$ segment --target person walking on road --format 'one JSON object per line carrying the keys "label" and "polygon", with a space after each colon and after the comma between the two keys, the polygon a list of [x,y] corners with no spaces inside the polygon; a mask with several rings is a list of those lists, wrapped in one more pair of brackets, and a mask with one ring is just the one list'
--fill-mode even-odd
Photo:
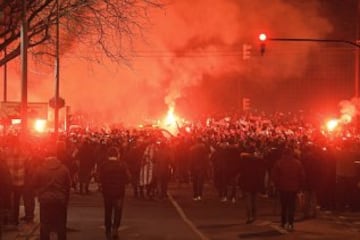
{"label": "person walking on road", "polygon": [[201,138],[197,138],[196,142],[194,144],[190,149],[191,176],[193,185],[193,199],[194,201],[198,201],[202,200],[204,182],[208,165],[209,163],[209,150]]}
{"label": "person walking on road", "polygon": [[8,168],[11,175],[12,183],[12,187],[11,210],[11,223],[16,226],[20,225],[19,224],[20,203],[24,195],[25,173],[25,164],[27,156],[25,156],[23,143],[19,141],[21,140],[16,136],[12,136],[7,139],[7,145],[5,149],[5,156],[7,163]]}
{"label": "person walking on road", "polygon": [[262,158],[256,153],[254,147],[249,147],[246,151],[241,153],[241,164],[242,166],[240,172],[240,185],[241,189],[245,194],[246,198],[247,216],[246,225],[254,222],[256,218],[256,211],[257,209],[256,204],[256,200],[257,194],[259,194],[264,188],[265,169],[265,165]]}
{"label": "person walking on road", "polygon": [[294,223],[295,207],[297,194],[302,188],[304,184],[305,177],[305,173],[304,168],[301,162],[295,157],[295,153],[293,149],[287,146],[284,150],[281,158],[275,164],[272,175],[274,183],[276,188],[279,192],[280,196],[281,212],[281,227],[286,228],[290,231],[294,231]]}
{"label": "person walking on road", "polygon": [[100,180],[102,188],[104,202],[105,218],[105,224],[106,236],[107,240],[114,238],[118,238],[118,230],[120,226],[121,222],[123,206],[124,199],[125,193],[125,187],[129,180],[129,175],[124,161],[120,157],[119,150],[115,147],[110,147],[107,152],[107,159],[103,163],[100,170]]}
{"label": "person walking on road", "polygon": [[2,227],[4,223],[5,219],[5,217],[10,208],[11,188],[12,184],[11,177],[9,170],[5,161],[4,160],[3,155],[4,154],[0,153],[0,240],[2,239]]}
{"label": "person walking on road", "polygon": [[35,190],[37,194],[40,205],[40,240],[50,240],[50,232],[56,232],[58,240],[66,240],[67,209],[69,198],[71,183],[71,179],[69,171],[58,159],[56,156],[56,144],[52,141],[45,150],[45,158],[43,163],[38,168],[34,175],[33,184]]}

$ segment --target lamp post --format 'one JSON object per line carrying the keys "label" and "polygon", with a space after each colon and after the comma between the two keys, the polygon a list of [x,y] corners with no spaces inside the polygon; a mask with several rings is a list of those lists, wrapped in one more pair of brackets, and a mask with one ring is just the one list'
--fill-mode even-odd
{"label": "lamp post", "polygon": [[54,116],[54,132],[56,137],[58,136],[59,120],[59,73],[60,68],[59,49],[59,0],[56,0],[56,35],[55,64],[55,97]]}
{"label": "lamp post", "polygon": [[[6,102],[7,100],[7,63],[5,62],[3,70],[3,101]],[[5,9],[1,11],[0,12],[1,16],[1,20],[4,24],[4,29],[6,33],[6,23],[7,25],[6,20],[7,22],[6,16]],[[7,54],[7,48],[5,45],[3,52],[4,50],[4,58],[6,58]],[[4,40],[5,42],[6,40],[6,35],[5,33]]]}
{"label": "lamp post", "polygon": [[23,0],[22,3],[21,29],[20,38],[21,36],[20,42],[21,40],[21,48],[20,52],[21,56],[21,130],[22,134],[26,134],[27,132],[27,107],[28,103],[27,92],[27,58],[28,38],[27,33],[28,29],[27,16],[26,18],[27,8],[27,0]]}
{"label": "lamp post", "polygon": [[[358,98],[359,96],[359,71],[360,65],[359,67],[360,61],[360,48],[357,48],[355,51],[355,72],[354,76],[355,88],[355,97]],[[356,25],[356,43],[359,44],[360,44],[360,23],[359,25],[360,17],[360,2],[358,2],[357,6]]]}

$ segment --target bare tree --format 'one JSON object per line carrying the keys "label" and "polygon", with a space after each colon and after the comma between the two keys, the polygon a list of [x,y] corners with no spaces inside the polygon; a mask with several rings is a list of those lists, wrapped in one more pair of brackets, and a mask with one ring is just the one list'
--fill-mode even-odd
{"label": "bare tree", "polygon": [[[148,10],[156,8],[161,8],[163,5],[161,0],[58,0],[60,8],[59,14],[60,18],[61,34],[61,52],[63,53],[72,48],[75,44],[80,43],[87,44],[92,47],[92,56],[104,55],[113,61],[122,62],[127,58],[124,52],[135,35],[141,34],[144,24],[148,23],[149,19]],[[28,28],[29,48],[34,55],[49,56],[54,55],[55,30],[55,26],[57,19],[56,6],[57,0],[27,0],[28,4],[28,9],[26,14],[28,22]],[[20,28],[22,0],[0,0],[0,67],[20,55]],[[124,40],[128,43],[124,47]],[[4,52],[5,47],[7,51],[6,56]]]}

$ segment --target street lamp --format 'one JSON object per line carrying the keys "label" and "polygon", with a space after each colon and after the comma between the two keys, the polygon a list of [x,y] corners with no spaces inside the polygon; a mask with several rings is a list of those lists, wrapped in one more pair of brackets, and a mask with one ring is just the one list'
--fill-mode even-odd
{"label": "street lamp", "polygon": [[22,3],[21,27],[20,39],[21,43],[21,47],[20,51],[21,57],[21,128],[22,134],[26,134],[27,132],[27,106],[28,102],[27,95],[27,57],[28,39],[28,35],[27,37],[28,31],[27,12],[27,0],[23,0]]}

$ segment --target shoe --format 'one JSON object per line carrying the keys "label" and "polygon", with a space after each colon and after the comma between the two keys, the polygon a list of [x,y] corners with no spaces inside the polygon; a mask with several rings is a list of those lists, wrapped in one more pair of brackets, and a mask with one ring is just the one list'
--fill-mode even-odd
{"label": "shoe", "polygon": [[227,198],[225,197],[224,196],[221,200],[221,202],[227,202]]}
{"label": "shoe", "polygon": [[106,240],[112,240],[112,238],[111,231],[107,231],[106,234]]}
{"label": "shoe", "polygon": [[287,229],[289,232],[293,232],[294,230],[294,226],[290,224],[289,224],[287,228]]}
{"label": "shoe", "polygon": [[254,222],[255,220],[255,218],[249,218],[246,222],[246,224],[250,224]]}
{"label": "shoe", "polygon": [[200,201],[202,200],[202,197],[200,196],[198,196],[197,200]]}
{"label": "shoe", "polygon": [[115,229],[115,227],[112,231],[112,238],[114,239],[118,239],[118,229]]}

